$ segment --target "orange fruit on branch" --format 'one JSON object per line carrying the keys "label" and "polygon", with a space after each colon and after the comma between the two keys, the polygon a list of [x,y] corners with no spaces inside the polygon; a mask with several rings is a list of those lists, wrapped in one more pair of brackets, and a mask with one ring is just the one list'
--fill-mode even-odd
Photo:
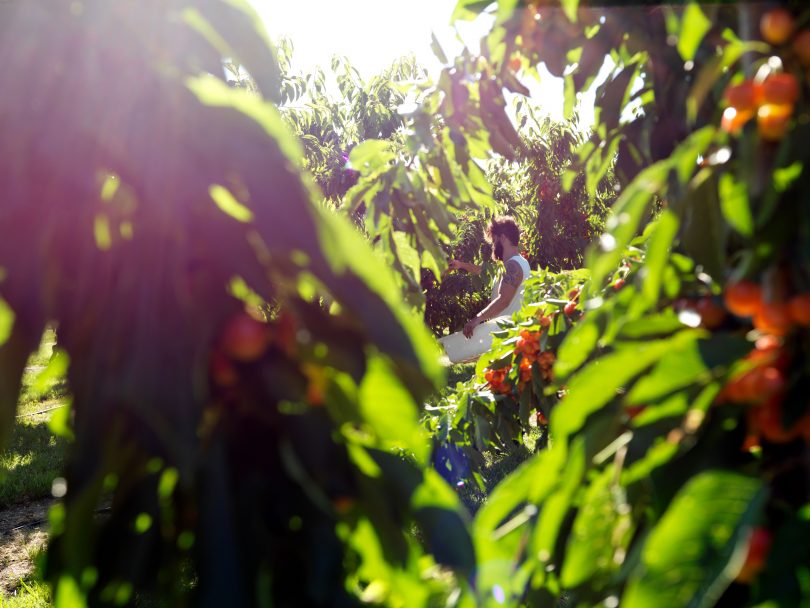
{"label": "orange fruit on branch", "polygon": [[810,327],[810,293],[795,295],[788,301],[788,310],[791,320],[797,325],[804,327]]}
{"label": "orange fruit on branch", "polygon": [[785,429],[783,425],[783,418],[781,401],[781,397],[777,396],[768,400],[760,406],[753,409],[751,416],[752,426],[759,430],[764,438],[773,443],[787,443],[792,441],[798,436],[800,429],[794,427],[793,429]]}
{"label": "orange fruit on branch", "polygon": [[576,310],[577,306],[576,302],[572,301],[569,301],[564,307],[564,314],[569,317],[573,315]]}
{"label": "orange fruit on branch", "polygon": [[624,407],[625,412],[629,419],[633,419],[643,412],[648,407],[645,405],[629,405]]}
{"label": "orange fruit on branch", "polygon": [[810,29],[802,29],[794,38],[792,45],[793,50],[797,58],[802,65],[806,67],[810,66]]}
{"label": "orange fruit on branch", "polygon": [[548,421],[546,417],[543,413],[542,411],[538,410],[535,419],[538,426],[544,426],[548,425]]}
{"label": "orange fruit on branch", "polygon": [[792,15],[788,10],[782,8],[778,8],[769,11],[763,15],[760,21],[760,29],[763,39],[773,45],[780,45],[786,42],[792,34],[795,26],[795,21]]}
{"label": "orange fruit on branch", "polygon": [[793,74],[787,73],[776,73],[770,75],[761,85],[762,104],[790,105],[795,104],[799,97],[800,91],[800,87],[799,83]]}
{"label": "orange fruit on branch", "polygon": [[743,583],[750,583],[763,569],[766,563],[768,554],[772,543],[772,535],[766,528],[758,527],[753,530],[748,543],[746,558],[743,566],[737,576],[736,581]]}
{"label": "orange fruit on branch", "polygon": [[777,336],[784,336],[790,329],[792,325],[792,321],[788,306],[785,302],[767,302],[762,304],[759,310],[754,317],[754,325],[759,331]]}
{"label": "orange fruit on branch", "polygon": [[726,88],[723,97],[729,107],[735,109],[737,113],[754,112],[762,102],[762,86],[749,79],[739,84],[730,85]]}
{"label": "orange fruit on branch", "polygon": [[734,314],[742,317],[751,316],[757,313],[762,305],[762,291],[760,286],[750,281],[741,281],[727,286],[724,296],[724,302],[727,309]]}
{"label": "orange fruit on branch", "polygon": [[754,111],[750,110],[740,111],[733,107],[729,107],[724,110],[721,121],[721,129],[730,134],[735,135],[739,133],[743,127],[754,115]]}
{"label": "orange fruit on branch", "polygon": [[761,105],[757,112],[757,126],[760,136],[767,141],[777,141],[781,139],[787,130],[793,111],[793,105],[787,104],[781,104],[768,103]]}
{"label": "orange fruit on branch", "polygon": [[270,341],[268,326],[245,313],[239,313],[227,320],[220,334],[220,345],[223,352],[232,359],[243,362],[255,361],[264,353],[268,346]]}
{"label": "orange fruit on branch", "polygon": [[720,306],[710,297],[707,297],[699,299],[695,306],[696,312],[701,316],[701,326],[710,329],[714,329],[723,324],[726,316],[725,310]]}
{"label": "orange fruit on branch", "polygon": [[768,398],[780,393],[784,390],[786,382],[784,376],[780,370],[772,366],[756,367],[746,375],[744,383],[748,391],[753,398],[761,400]]}

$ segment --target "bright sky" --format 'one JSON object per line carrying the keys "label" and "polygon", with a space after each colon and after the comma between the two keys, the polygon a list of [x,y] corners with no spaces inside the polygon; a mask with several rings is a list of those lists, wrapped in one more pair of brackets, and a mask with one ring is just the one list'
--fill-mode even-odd
{"label": "bright sky", "polygon": [[[435,76],[442,67],[430,48],[432,31],[436,35],[449,58],[458,55],[465,43],[477,53],[479,46],[478,41],[488,30],[489,22],[458,23],[454,29],[448,23],[457,0],[411,0],[407,3],[395,3],[383,0],[250,0],[264,21],[272,38],[287,37],[293,42],[293,70],[306,72],[316,66],[328,67],[334,54],[346,56],[365,78],[375,75],[398,57],[411,54]],[[546,112],[556,119],[562,118],[563,90],[562,80],[547,74],[541,83],[526,81],[534,99],[541,101]]]}

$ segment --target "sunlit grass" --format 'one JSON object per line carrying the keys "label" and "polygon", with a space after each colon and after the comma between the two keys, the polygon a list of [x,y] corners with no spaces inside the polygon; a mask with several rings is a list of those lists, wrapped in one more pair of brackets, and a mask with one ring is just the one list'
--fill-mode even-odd
{"label": "sunlit grass", "polygon": [[44,608],[52,606],[50,588],[47,584],[40,582],[32,581],[26,582],[21,580],[21,586],[15,595],[4,597],[0,594],[0,608]]}
{"label": "sunlit grass", "polygon": [[31,357],[23,377],[23,384],[18,404],[17,417],[10,442],[0,456],[0,508],[50,496],[53,479],[61,474],[68,441],[54,435],[47,424],[54,412],[65,406],[67,399],[67,389],[63,379],[56,379],[48,383],[41,392],[33,390],[33,385],[38,375],[48,364],[51,358],[56,339],[54,331],[50,329],[45,332],[39,348]]}

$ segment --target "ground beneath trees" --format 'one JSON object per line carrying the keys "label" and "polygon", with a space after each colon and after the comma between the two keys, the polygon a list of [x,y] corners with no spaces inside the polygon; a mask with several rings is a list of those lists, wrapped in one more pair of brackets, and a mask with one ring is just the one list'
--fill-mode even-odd
{"label": "ground beneath trees", "polygon": [[35,568],[35,559],[45,548],[47,541],[48,508],[56,501],[52,498],[46,498],[18,505],[0,511],[0,593],[10,595],[19,590],[22,580],[29,579]]}

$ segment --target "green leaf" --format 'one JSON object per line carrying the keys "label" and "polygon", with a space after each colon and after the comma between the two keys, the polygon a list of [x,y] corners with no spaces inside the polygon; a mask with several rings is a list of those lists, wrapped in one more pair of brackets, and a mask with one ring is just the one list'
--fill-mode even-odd
{"label": "green leaf", "polygon": [[431,48],[434,54],[437,58],[442,64],[447,64],[448,60],[434,32],[431,32]]}
{"label": "green leaf", "polygon": [[577,18],[577,11],[579,0],[561,0],[561,4],[564,12],[569,21],[576,24]]}
{"label": "green leaf", "polygon": [[684,324],[679,320],[677,315],[673,311],[668,309],[660,313],[646,316],[642,318],[627,322],[621,328],[619,332],[619,337],[626,339],[636,340],[641,338],[657,336],[661,337],[672,334],[677,331],[684,328]]}
{"label": "green leaf", "polygon": [[209,189],[209,193],[212,199],[221,211],[238,221],[244,223],[250,223],[253,219],[253,214],[251,210],[238,201],[236,199],[229,190],[218,184],[212,185]]}
{"label": "green leaf", "polygon": [[565,465],[567,450],[561,446],[540,452],[522,464],[494,489],[476,516],[474,523],[474,534],[476,553],[479,565],[478,583],[482,589],[490,589],[497,584],[503,585],[504,581],[510,581],[514,572],[515,562],[530,531],[529,524],[537,513],[535,504],[545,499],[556,487],[560,479],[560,473]]}
{"label": "green leaf", "polygon": [[753,234],[754,222],[748,199],[748,188],[746,182],[736,181],[732,173],[725,173],[720,176],[719,185],[719,191],[720,203],[723,216],[730,226],[744,236],[749,237]]}
{"label": "green leaf", "polygon": [[65,574],[59,578],[54,595],[54,602],[55,608],[81,608],[87,605],[79,584],[72,576]]}
{"label": "green leaf", "polygon": [[[616,473],[615,468],[609,467],[600,473],[598,477],[592,481],[584,495],[568,541],[561,576],[561,584],[567,588],[577,587],[593,578],[616,570],[618,566],[614,558],[618,549],[624,550],[632,529],[629,511],[620,513],[616,498],[622,494],[616,491],[615,485]],[[621,536],[617,538],[616,530],[621,527],[623,531]]]}
{"label": "green leaf", "polygon": [[581,429],[588,416],[595,412],[615,398],[619,389],[624,389],[629,382],[657,361],[682,339],[689,337],[686,331],[676,340],[662,340],[624,345],[622,350],[607,355],[593,362],[576,375],[569,384],[569,392],[556,408],[551,417],[552,435],[556,441],[562,441],[567,437]]}
{"label": "green leaf", "polygon": [[0,297],[0,348],[7,341],[11,334],[14,323],[15,316],[13,311],[4,300]]}
{"label": "green leaf", "polygon": [[801,175],[803,171],[803,164],[797,161],[786,167],[774,169],[773,174],[773,184],[774,190],[778,193],[785,192]]}
{"label": "green leaf", "polygon": [[647,302],[650,306],[657,302],[664,274],[664,268],[667,262],[671,248],[679,227],[679,221],[676,215],[666,208],[657,219],[648,244],[642,292]]}
{"label": "green leaf", "polygon": [[43,395],[52,387],[55,382],[64,378],[67,372],[70,358],[64,350],[59,349],[55,349],[45,368],[38,373],[33,381],[30,391],[31,395],[38,398]]}
{"label": "green leaf", "polygon": [[454,8],[451,18],[451,23],[460,20],[474,20],[486,9],[492,4],[491,0],[459,0]]}
{"label": "green leaf", "polygon": [[637,232],[642,219],[647,212],[654,196],[665,186],[670,164],[662,161],[653,165],[638,175],[614,204],[611,214],[607,221],[608,236],[603,239],[601,250],[592,249],[589,256],[589,266],[592,272],[592,281],[589,287],[589,294],[594,295],[601,290],[604,281],[617,268],[626,248]]}
{"label": "green leaf", "polygon": [[666,353],[656,365],[653,371],[639,380],[627,396],[629,402],[635,404],[645,404],[656,401],[674,391],[688,387],[694,384],[707,382],[711,377],[701,354],[697,335],[685,329],[691,339],[676,346]]}
{"label": "green leaf", "polygon": [[531,546],[532,552],[536,555],[542,564],[551,562],[552,552],[557,544],[559,531],[566,516],[572,506],[572,502],[576,494],[580,489],[587,470],[586,443],[584,437],[578,437],[571,445],[563,475],[558,483],[558,488],[543,501],[538,523],[534,531]]}
{"label": "green leaf", "polygon": [[554,368],[555,376],[561,380],[567,377],[581,366],[591,355],[599,340],[599,330],[595,322],[587,316],[582,322],[576,325],[565,337],[558,351],[558,358]]}
{"label": "green leaf", "polygon": [[408,234],[401,232],[393,232],[393,238],[396,248],[394,253],[405,267],[410,270],[414,277],[418,279],[420,276],[421,263],[418,251],[410,244],[410,240]]}
{"label": "green leaf", "polygon": [[380,140],[366,140],[353,148],[350,154],[349,159],[350,164],[356,169],[368,173],[378,170],[383,167],[393,160],[394,156],[391,150],[391,142]]}
{"label": "green leaf", "polygon": [[678,39],[677,48],[684,62],[693,60],[702,40],[706,34],[711,28],[711,21],[707,18],[698,4],[694,2],[690,2],[685,9],[681,23],[680,31]]}
{"label": "green leaf", "polygon": [[426,462],[429,452],[429,448],[425,429],[419,424],[417,408],[410,394],[402,385],[387,362],[379,356],[371,356],[367,371],[359,387],[360,413],[374,430],[384,446],[389,449],[396,448],[405,448],[411,452],[420,464]]}
{"label": "green leaf", "polygon": [[264,97],[276,103],[281,103],[281,71],[272,44],[260,18],[247,0],[201,0],[192,8],[186,8],[182,13],[183,20],[206,38],[219,52],[223,58],[232,58],[246,67]]}
{"label": "green leaf", "polygon": [[694,476],[678,494],[647,540],[643,549],[641,564],[634,570],[621,605],[627,608],[638,608],[652,606],[692,606],[699,608],[713,606],[737,574],[745,558],[745,550],[738,550],[752,524],[759,517],[766,498],[766,490],[761,480],[726,471],[711,470]]}

